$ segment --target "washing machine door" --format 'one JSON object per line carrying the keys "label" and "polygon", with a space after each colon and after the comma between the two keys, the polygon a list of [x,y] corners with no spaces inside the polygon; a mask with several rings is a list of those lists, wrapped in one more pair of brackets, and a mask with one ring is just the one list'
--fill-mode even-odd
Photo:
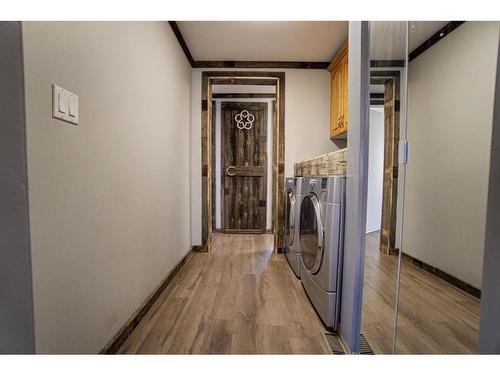
{"label": "washing machine door", "polygon": [[288,246],[292,246],[295,236],[295,209],[296,199],[294,194],[289,190],[287,193],[286,219],[285,230],[285,241]]}
{"label": "washing machine door", "polygon": [[321,216],[320,202],[315,194],[309,194],[308,196],[304,197],[301,205],[300,222],[300,233],[301,255],[305,268],[312,274],[316,274],[320,269],[323,257],[324,243],[324,235],[323,224]]}

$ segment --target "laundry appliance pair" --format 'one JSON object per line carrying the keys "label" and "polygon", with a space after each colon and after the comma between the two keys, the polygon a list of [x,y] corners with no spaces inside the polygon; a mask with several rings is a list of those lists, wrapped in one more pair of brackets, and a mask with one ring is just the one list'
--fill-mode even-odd
{"label": "laundry appliance pair", "polygon": [[287,205],[286,210],[285,233],[285,254],[295,275],[300,278],[303,286],[311,302],[325,325],[336,332],[339,319],[344,239],[345,195],[345,176],[288,177],[285,182]]}

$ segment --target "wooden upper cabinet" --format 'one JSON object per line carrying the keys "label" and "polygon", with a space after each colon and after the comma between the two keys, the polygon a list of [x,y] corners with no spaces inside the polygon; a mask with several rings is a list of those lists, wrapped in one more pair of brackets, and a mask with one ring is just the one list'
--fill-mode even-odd
{"label": "wooden upper cabinet", "polygon": [[330,139],[345,138],[348,127],[347,91],[348,81],[348,46],[347,41],[332,61],[328,68],[330,75]]}

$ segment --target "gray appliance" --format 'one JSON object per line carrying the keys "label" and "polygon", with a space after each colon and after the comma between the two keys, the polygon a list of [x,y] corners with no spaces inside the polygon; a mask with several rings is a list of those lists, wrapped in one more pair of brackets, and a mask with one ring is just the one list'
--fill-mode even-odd
{"label": "gray appliance", "polygon": [[286,215],[284,236],[285,238],[285,253],[288,261],[293,271],[298,278],[300,278],[300,257],[299,234],[298,228],[301,202],[303,197],[302,190],[303,177],[290,177],[285,179],[286,199],[286,206],[285,215]]}
{"label": "gray appliance", "polygon": [[301,277],[303,286],[316,311],[325,325],[337,332],[340,313],[340,307],[344,230],[345,204],[345,176],[330,176],[328,177],[304,177],[303,183],[303,190],[304,196],[301,203],[299,232]]}

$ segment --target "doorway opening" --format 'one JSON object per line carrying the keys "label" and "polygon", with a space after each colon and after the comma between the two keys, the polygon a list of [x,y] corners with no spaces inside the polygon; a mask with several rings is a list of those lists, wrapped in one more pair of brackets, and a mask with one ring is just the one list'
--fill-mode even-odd
{"label": "doorway opening", "polygon": [[384,177],[384,109],[383,105],[375,105],[371,104],[369,114],[369,151],[367,199],[367,207],[366,234],[376,234],[381,230],[382,218],[383,179]]}
{"label": "doorway opening", "polygon": [[[202,73],[202,204],[202,245],[210,252],[213,231],[260,233],[268,231],[274,233],[274,249],[280,252],[283,248],[284,208],[284,189],[284,120],[285,72],[269,72],[207,71]],[[272,87],[274,97],[261,97],[270,92],[235,92],[234,87]]]}
{"label": "doorway opening", "polygon": [[212,227],[214,232],[237,233],[272,233],[273,226],[272,219],[272,134],[274,117],[273,113],[276,95],[274,86],[247,86],[213,85],[212,90],[212,121],[214,128],[212,142],[214,151],[212,189]]}
{"label": "doorway opening", "polygon": [[[398,234],[400,223],[398,219],[398,174],[399,169],[398,160],[398,148],[400,129],[400,109],[401,73],[400,69],[395,69],[391,70],[372,70],[370,73],[370,84],[373,86],[379,86],[383,87],[383,94],[384,144],[383,151],[384,155],[383,164],[383,188],[381,212],[380,245],[380,252],[385,255],[395,255],[399,254]],[[379,104],[374,101],[372,104]]]}

